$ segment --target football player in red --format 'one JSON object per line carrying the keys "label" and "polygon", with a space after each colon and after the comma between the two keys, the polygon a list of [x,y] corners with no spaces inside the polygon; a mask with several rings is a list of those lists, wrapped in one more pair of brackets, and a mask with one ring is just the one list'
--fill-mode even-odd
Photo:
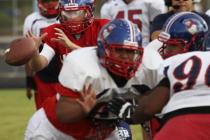
{"label": "football player in red", "polygon": [[96,45],[97,37],[98,33],[102,26],[109,21],[105,19],[100,19],[94,18],[94,14],[95,0],[59,0],[59,14],[58,18],[60,23],[51,25],[44,29],[44,33],[41,37],[37,38],[30,32],[28,32],[27,37],[34,39],[35,44],[39,45],[43,39],[44,43],[43,50],[32,58],[30,62],[31,67],[36,71],[41,70],[47,66],[54,56],[56,56],[57,66],[53,68],[60,70],[61,66],[62,66],[62,62],[66,55],[68,53],[75,49],[77,49],[81,47],[85,47],[92,46]]}
{"label": "football player in red", "polygon": [[[37,47],[43,42],[43,47],[42,51],[34,56],[29,63],[30,67],[33,71],[37,72],[44,77],[45,81],[52,83],[48,84],[52,87],[48,87],[38,88],[42,86],[37,85],[37,88],[40,89],[40,93],[42,93],[43,97],[37,108],[40,108],[43,102],[47,97],[55,94],[55,91],[57,82],[58,74],[61,68],[62,62],[65,57],[65,55],[73,50],[81,47],[85,47],[92,46],[96,45],[97,37],[99,31],[104,24],[108,22],[108,20],[102,19],[98,19],[94,18],[94,12],[95,0],[75,0],[71,1],[67,0],[59,0],[59,14],[57,18],[60,22],[47,27],[42,31],[42,35],[39,37],[37,37],[37,33],[33,30],[26,33],[26,36],[33,39]],[[50,18],[53,14],[53,10],[46,10],[45,6],[48,6],[40,1],[39,1],[38,5],[42,14],[46,16],[47,12],[51,13]],[[43,70],[45,67],[49,66],[48,73],[55,73],[52,75],[40,74],[39,70]],[[35,79],[38,83],[43,85],[43,80],[39,77],[35,77]],[[41,27],[41,20],[37,20],[33,24]],[[50,65],[53,61],[54,65]],[[47,95],[46,89],[49,91]],[[55,3],[55,1],[52,2]],[[41,32],[37,31],[39,33]]]}
{"label": "football player in red", "polygon": [[[49,97],[55,95],[56,93],[55,85],[56,85],[58,81],[57,76],[58,78],[58,72],[60,72],[55,70],[57,69],[52,69],[52,67],[56,67],[55,57],[52,60],[46,68],[38,72],[34,73],[33,71],[27,63],[25,66],[26,76],[26,87],[27,91],[26,94],[29,99],[31,99],[33,90],[34,90],[34,96],[35,100],[36,108],[37,109],[41,108],[43,103],[47,97]],[[23,33],[24,36],[26,36],[27,32],[30,31],[37,37],[41,36],[42,33],[44,29],[48,26],[58,22],[57,18],[59,13],[59,4],[58,0],[37,0],[39,11],[33,13],[27,16],[24,22]],[[41,44],[40,48],[40,52],[43,46],[43,44]]]}

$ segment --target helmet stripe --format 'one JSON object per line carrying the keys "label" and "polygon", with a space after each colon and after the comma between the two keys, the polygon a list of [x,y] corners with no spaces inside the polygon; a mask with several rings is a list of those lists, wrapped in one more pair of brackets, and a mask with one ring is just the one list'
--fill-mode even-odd
{"label": "helmet stripe", "polygon": [[130,41],[134,41],[134,30],[133,26],[131,22],[126,22],[129,24],[130,36],[131,34],[130,38],[131,36]]}
{"label": "helmet stripe", "polygon": [[169,19],[169,23],[168,21],[166,28],[165,26],[165,32],[169,32],[170,29],[174,22],[180,17],[186,14],[193,14],[190,12],[181,12],[183,13],[176,14],[171,18]]}

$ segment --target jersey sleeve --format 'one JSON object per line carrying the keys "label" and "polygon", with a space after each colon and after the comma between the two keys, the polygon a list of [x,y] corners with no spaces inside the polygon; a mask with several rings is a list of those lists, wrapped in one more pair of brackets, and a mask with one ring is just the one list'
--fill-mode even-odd
{"label": "jersey sleeve", "polygon": [[82,91],[83,87],[91,84],[92,86],[96,81],[99,76],[100,78],[100,70],[98,66],[98,63],[95,62],[97,59],[96,53],[94,49],[93,48],[95,47],[90,47],[86,48],[82,48],[74,51],[68,54],[66,58],[64,60],[63,65],[60,72],[59,77],[59,81],[63,86],[72,90],[73,91],[78,92]]}
{"label": "jersey sleeve", "polygon": [[31,18],[32,14],[31,14],[27,16],[24,21],[23,30],[23,35],[24,37],[27,33],[27,32],[31,30],[32,22],[33,20]]}
{"label": "jersey sleeve", "polygon": [[55,32],[54,28],[60,28],[56,26],[59,24],[54,24],[49,26],[43,30],[43,33],[47,33],[47,35],[43,40],[44,44],[45,43],[54,50],[56,50],[56,45],[57,47],[58,43],[54,41],[52,41],[53,38],[57,38],[56,33],[55,35],[56,31]]}
{"label": "jersey sleeve", "polygon": [[142,66],[143,71],[142,71],[143,73],[140,72],[139,75],[141,78],[142,74],[143,74],[145,78],[143,78],[144,81],[142,82],[151,88],[155,87],[159,82],[162,78],[159,74],[159,69],[161,65],[163,60],[162,58],[157,51],[154,50],[149,48],[145,48],[144,51],[144,53],[142,63],[140,66],[140,70]]}

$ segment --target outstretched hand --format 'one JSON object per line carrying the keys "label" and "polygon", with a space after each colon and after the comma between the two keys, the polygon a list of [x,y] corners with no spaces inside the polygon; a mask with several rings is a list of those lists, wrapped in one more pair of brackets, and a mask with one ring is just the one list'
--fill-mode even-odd
{"label": "outstretched hand", "polygon": [[66,47],[71,49],[72,50],[79,48],[81,48],[75,44],[70,40],[69,39],[65,33],[60,29],[58,28],[53,28],[58,32],[54,33],[57,35],[57,38],[52,38],[51,40],[62,44]]}
{"label": "outstretched hand", "polygon": [[45,33],[38,37],[36,36],[29,30],[26,35],[26,38],[30,38],[34,43],[34,45],[37,49],[37,51],[42,43],[42,41],[48,34],[49,33]]}
{"label": "outstretched hand", "polygon": [[92,87],[91,85],[87,86],[84,86],[83,90],[82,90],[80,99],[75,100],[81,105],[81,106],[86,114],[88,114],[92,109],[95,105],[96,103],[96,95],[95,91]]}

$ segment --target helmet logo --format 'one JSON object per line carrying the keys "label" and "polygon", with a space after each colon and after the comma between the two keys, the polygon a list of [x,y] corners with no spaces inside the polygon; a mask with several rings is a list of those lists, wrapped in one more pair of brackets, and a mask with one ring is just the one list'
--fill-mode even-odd
{"label": "helmet logo", "polygon": [[197,26],[193,20],[188,20],[183,23],[186,25],[188,31],[193,35],[198,32]]}
{"label": "helmet logo", "polygon": [[78,3],[75,2],[75,0],[69,0],[69,2],[63,6],[65,7],[63,8],[68,7],[70,6],[71,7],[78,7],[79,6]]}
{"label": "helmet logo", "polygon": [[107,28],[107,29],[104,30],[103,33],[104,38],[107,38],[112,31],[116,26],[114,24],[110,24]]}

